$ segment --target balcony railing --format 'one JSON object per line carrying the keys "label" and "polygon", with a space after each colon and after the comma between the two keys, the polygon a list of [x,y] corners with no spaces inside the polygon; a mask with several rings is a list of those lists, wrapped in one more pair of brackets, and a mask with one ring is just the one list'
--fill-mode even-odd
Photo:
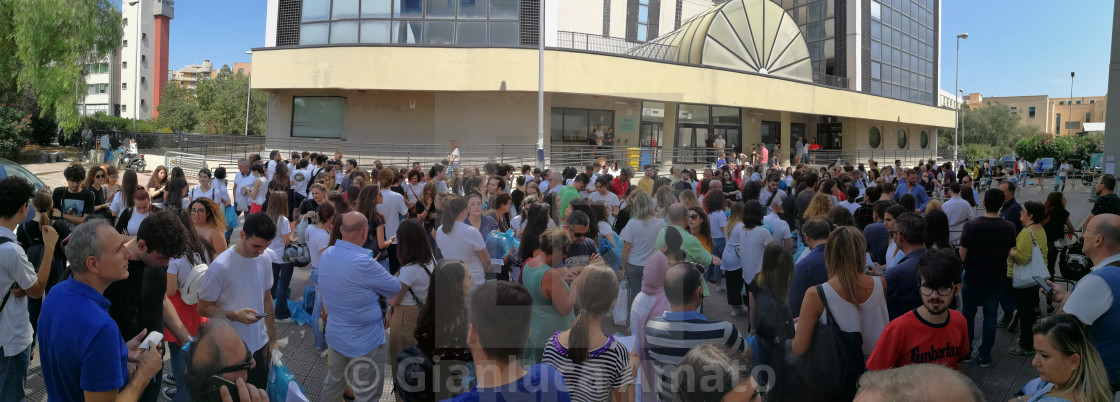
{"label": "balcony railing", "polygon": [[821,73],[814,73],[813,76],[814,83],[822,85],[840,88],[849,89],[849,80],[847,77],[837,76]]}

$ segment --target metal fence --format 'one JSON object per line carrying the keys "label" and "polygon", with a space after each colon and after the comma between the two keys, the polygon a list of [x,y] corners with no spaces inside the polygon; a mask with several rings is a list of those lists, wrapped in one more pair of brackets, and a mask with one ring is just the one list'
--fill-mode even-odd
{"label": "metal fence", "polygon": [[121,133],[122,137],[134,137],[137,142],[137,146],[141,153],[150,154],[163,154],[169,152],[181,152],[200,155],[205,155],[208,160],[235,162],[239,158],[246,157],[251,154],[260,152],[264,149],[265,137],[259,136],[158,133],[146,133],[126,134]]}

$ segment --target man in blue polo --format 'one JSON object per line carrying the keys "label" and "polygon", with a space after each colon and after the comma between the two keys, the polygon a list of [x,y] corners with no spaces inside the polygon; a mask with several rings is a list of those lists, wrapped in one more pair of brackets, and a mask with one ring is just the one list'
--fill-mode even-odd
{"label": "man in blue polo", "polygon": [[810,250],[809,254],[796,263],[794,274],[787,300],[791,313],[795,317],[799,316],[804,296],[807,289],[828,281],[828,273],[824,255],[825,244],[831,231],[831,223],[822,217],[816,217],[804,223],[801,229],[801,234]]}
{"label": "man in blue polo", "polygon": [[[154,376],[162,370],[162,356],[153,342],[147,350],[138,348],[148,331],[143,330],[126,344],[108,311],[110,303],[102,294],[111,283],[129,277],[128,264],[131,253],[125,244],[130,239],[118,233],[104,219],[92,219],[76,227],[70,236],[65,252],[73,276],[53,287],[49,297],[44,300],[38,328],[38,335],[44,381],[49,401],[109,400],[124,401],[136,401]],[[131,362],[139,364],[130,379],[127,365]]]}
{"label": "man in blue polo", "polygon": [[915,198],[915,205],[918,210],[924,210],[930,199],[924,188],[917,183],[918,179],[918,173],[911,169],[906,169],[906,182],[900,182],[892,198],[896,203],[901,201],[902,196],[909,193]]}
{"label": "man in blue polo", "polygon": [[[383,313],[378,302],[378,297],[391,298],[399,293],[401,288],[400,281],[374,260],[369,249],[362,248],[369,231],[367,217],[355,211],[343,215],[340,230],[342,238],[324,252],[320,260],[320,265],[332,268],[319,273],[319,285],[324,308],[330,315],[326,330],[329,352],[329,367],[323,385],[323,400],[336,401],[341,399],[346,383],[346,369],[350,362],[362,358],[377,362],[385,362],[389,356],[383,320]],[[373,384],[361,390],[355,389],[355,401],[378,401],[381,396],[384,376],[379,374],[372,379]]]}
{"label": "man in blue polo", "polygon": [[896,231],[892,234],[898,247],[905,255],[899,263],[889,270],[882,274],[887,283],[886,292],[887,305],[890,319],[893,320],[922,305],[922,298],[918,288],[917,271],[918,264],[927,251],[925,246],[927,234],[925,221],[915,213],[908,212],[899,216],[896,220],[895,227]]}

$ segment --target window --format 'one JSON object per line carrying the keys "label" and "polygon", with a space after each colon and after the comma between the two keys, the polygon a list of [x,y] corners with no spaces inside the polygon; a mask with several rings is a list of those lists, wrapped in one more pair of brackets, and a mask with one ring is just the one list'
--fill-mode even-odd
{"label": "window", "polygon": [[127,40],[123,40],[123,47],[128,47],[128,42]]}
{"label": "window", "polygon": [[142,76],[140,78],[140,82],[141,84],[145,84],[146,82],[146,77]]}
{"label": "window", "polygon": [[128,26],[128,18],[123,18],[123,24],[124,26]]}
{"label": "window", "polygon": [[878,149],[881,144],[881,133],[878,127],[872,126],[869,130],[869,134],[868,138],[869,142],[869,146],[874,149]]}
{"label": "window", "polygon": [[552,143],[575,143],[586,144],[590,143],[592,135],[598,132],[606,133],[608,129],[613,127],[614,117],[614,111],[606,110],[596,110],[561,108],[552,108],[551,113],[550,136]]}
{"label": "window", "polygon": [[1084,120],[1086,123],[1091,122],[1091,112],[1086,112],[1085,116],[1085,120]]}
{"label": "window", "polygon": [[897,133],[897,144],[899,149],[903,149],[907,148],[908,142],[907,134],[905,130],[900,128]]}
{"label": "window", "polygon": [[929,137],[928,132],[924,130],[920,132],[920,146],[923,150],[924,149],[928,148],[929,144]]}
{"label": "window", "polygon": [[142,33],[142,41],[146,41],[147,39],[146,33]]}
{"label": "window", "polygon": [[1029,107],[1029,118],[1035,118],[1036,114],[1036,108],[1034,107]]}
{"label": "window", "polygon": [[881,4],[876,1],[872,1],[870,9],[872,19],[877,21],[881,19]]}
{"label": "window", "polygon": [[520,5],[518,0],[303,0],[299,44],[310,45],[353,43],[375,43],[460,45],[518,45]]}
{"label": "window", "polygon": [[127,90],[127,83],[122,82],[122,90]]}
{"label": "window", "polygon": [[637,20],[637,29],[636,40],[639,42],[644,42],[648,40],[649,23],[649,8],[650,0],[638,0],[639,2]]}
{"label": "window", "polygon": [[1089,102],[1090,104],[1094,104],[1095,102],[1095,100],[1090,100]]}
{"label": "window", "polygon": [[1062,117],[1061,113],[1057,113],[1056,116],[1056,132],[1060,132],[1061,130],[1061,125]]}
{"label": "window", "polygon": [[293,97],[293,111],[291,127],[291,137],[335,138],[344,139],[343,125],[346,106],[346,97]]}
{"label": "window", "polygon": [[1082,103],[1079,99],[1077,102],[1076,100],[1076,104],[1079,105]]}
{"label": "window", "polygon": [[238,69],[237,73],[240,74],[244,74],[244,68],[238,68]]}
{"label": "window", "polygon": [[128,65],[127,61],[122,61],[122,69],[127,69],[128,67]]}
{"label": "window", "polygon": [[122,104],[121,106],[120,104],[120,109],[122,113],[127,113],[127,106],[126,104]]}
{"label": "window", "polygon": [[141,55],[141,61],[142,63],[146,63],[146,55]]}
{"label": "window", "polygon": [[1010,106],[1010,110],[1012,114],[1017,114],[1018,112],[1018,111],[1017,107],[1013,107],[1015,106],[1011,107]]}
{"label": "window", "polygon": [[1059,105],[1065,105],[1065,101],[1059,101]]}

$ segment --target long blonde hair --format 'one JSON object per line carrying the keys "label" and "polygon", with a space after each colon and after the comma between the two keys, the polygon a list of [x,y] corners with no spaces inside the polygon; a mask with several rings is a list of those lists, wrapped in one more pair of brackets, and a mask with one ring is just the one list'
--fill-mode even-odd
{"label": "long blonde hair", "polygon": [[726,236],[730,237],[731,234],[738,223],[742,222],[742,218],[744,211],[744,204],[741,202],[734,202],[731,207],[727,219],[727,223],[723,229]]}
{"label": "long blonde hair", "polygon": [[698,207],[702,207],[695,193],[691,190],[683,190],[678,196],[679,202],[683,204],[689,208]]}
{"label": "long blonde hair", "polygon": [[630,201],[628,207],[630,210],[632,215],[632,219],[643,221],[654,218],[657,212],[653,205],[653,201],[649,194],[642,190],[634,190],[629,199]]}
{"label": "long blonde hair", "polygon": [[864,255],[867,249],[866,243],[860,231],[852,226],[844,226],[833,231],[828,237],[824,251],[828,274],[830,278],[836,277],[847,296],[843,299],[854,305],[859,311],[860,307],[857,292],[862,274],[865,260]]}
{"label": "long blonde hair", "polygon": [[613,306],[619,282],[613,270],[601,262],[598,262],[585,267],[578,279],[578,290],[575,303],[581,311],[569,331],[569,356],[575,364],[580,364],[588,359],[590,350],[590,328],[591,320],[601,320]]}
{"label": "long blonde hair", "polygon": [[1093,345],[1084,326],[1076,317],[1065,314],[1060,314],[1044,318],[1034,324],[1033,335],[1043,335],[1051,340],[1058,352],[1066,356],[1077,354],[1081,357],[1081,361],[1070,377],[1069,381],[1060,388],[1055,386],[1054,390],[1066,391],[1074,394],[1075,400],[1079,402],[1107,402],[1113,400],[1113,396],[1104,365],[1100,355]]}

